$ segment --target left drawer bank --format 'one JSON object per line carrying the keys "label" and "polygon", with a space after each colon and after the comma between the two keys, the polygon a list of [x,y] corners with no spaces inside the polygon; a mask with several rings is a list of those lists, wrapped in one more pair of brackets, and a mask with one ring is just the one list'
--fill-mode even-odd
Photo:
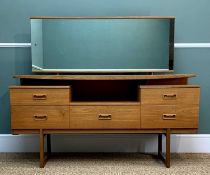
{"label": "left drawer bank", "polygon": [[11,128],[14,129],[62,129],[69,128],[69,106],[71,94],[70,93],[70,86],[10,86],[10,93],[11,115]]}

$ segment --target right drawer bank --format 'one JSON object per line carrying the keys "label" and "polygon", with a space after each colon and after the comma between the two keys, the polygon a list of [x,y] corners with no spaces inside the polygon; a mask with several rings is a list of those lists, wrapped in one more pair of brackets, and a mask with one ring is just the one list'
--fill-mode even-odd
{"label": "right drawer bank", "polygon": [[154,85],[148,86],[140,86],[140,91],[139,89],[140,94],[141,108],[141,129],[152,128],[192,128],[198,128],[199,104],[199,100],[200,90],[199,86],[195,85],[158,85],[160,86]]}

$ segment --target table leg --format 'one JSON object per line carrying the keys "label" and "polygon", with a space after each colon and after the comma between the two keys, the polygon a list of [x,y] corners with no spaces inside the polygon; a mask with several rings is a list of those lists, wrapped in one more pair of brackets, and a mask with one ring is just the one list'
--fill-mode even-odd
{"label": "table leg", "polygon": [[165,156],[163,155],[162,150],[162,134],[158,134],[158,156],[165,164],[167,168],[170,168],[170,136],[171,132],[170,129],[167,129],[166,132],[166,151]]}
{"label": "table leg", "polygon": [[43,131],[44,130],[40,129],[40,135],[39,133],[40,137],[39,135],[40,141],[40,168],[44,168],[45,164],[44,155],[44,136]]}
{"label": "table leg", "polygon": [[47,134],[47,155],[49,159],[51,156],[51,135],[49,134]]}
{"label": "table leg", "polygon": [[167,168],[170,168],[170,136],[171,132],[170,129],[167,129],[166,134],[166,159],[165,163]]}
{"label": "table leg", "polygon": [[158,134],[158,157],[161,158],[162,154],[162,134]]}

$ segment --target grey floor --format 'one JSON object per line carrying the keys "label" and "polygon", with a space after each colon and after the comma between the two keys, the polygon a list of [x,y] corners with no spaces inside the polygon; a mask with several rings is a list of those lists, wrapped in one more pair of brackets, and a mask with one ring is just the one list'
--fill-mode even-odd
{"label": "grey floor", "polygon": [[87,175],[138,175],[183,175],[210,175],[210,154],[171,154],[171,168],[165,168],[165,167],[162,161],[158,159],[156,155],[146,154],[133,154],[115,153],[71,153],[53,154],[51,159],[46,164],[45,168],[41,169],[39,167],[39,155],[35,153],[0,153],[0,175],[11,175],[15,174],[20,175],[63,175],[78,175],[82,174]]}

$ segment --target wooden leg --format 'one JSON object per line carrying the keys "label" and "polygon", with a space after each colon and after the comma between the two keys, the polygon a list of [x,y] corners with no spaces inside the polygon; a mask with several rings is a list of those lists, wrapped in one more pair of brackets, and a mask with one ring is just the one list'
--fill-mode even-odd
{"label": "wooden leg", "polygon": [[166,152],[165,156],[163,155],[162,150],[162,134],[158,134],[158,156],[165,164],[167,168],[170,168],[170,129],[167,129],[166,132]]}
{"label": "wooden leg", "polygon": [[45,165],[48,158],[50,157],[51,153],[51,141],[50,134],[47,135],[47,156],[45,159],[44,144],[44,139],[45,133],[44,135],[43,129],[40,129],[40,168],[44,168]]}
{"label": "wooden leg", "polygon": [[44,168],[45,163],[44,156],[44,136],[43,131],[44,130],[40,129],[40,168]]}
{"label": "wooden leg", "polygon": [[167,168],[170,168],[170,133],[171,135],[170,129],[167,129],[166,134],[166,159],[165,163]]}
{"label": "wooden leg", "polygon": [[161,158],[162,156],[162,134],[158,134],[158,157]]}
{"label": "wooden leg", "polygon": [[51,138],[50,134],[47,134],[47,157],[50,158],[51,156]]}

